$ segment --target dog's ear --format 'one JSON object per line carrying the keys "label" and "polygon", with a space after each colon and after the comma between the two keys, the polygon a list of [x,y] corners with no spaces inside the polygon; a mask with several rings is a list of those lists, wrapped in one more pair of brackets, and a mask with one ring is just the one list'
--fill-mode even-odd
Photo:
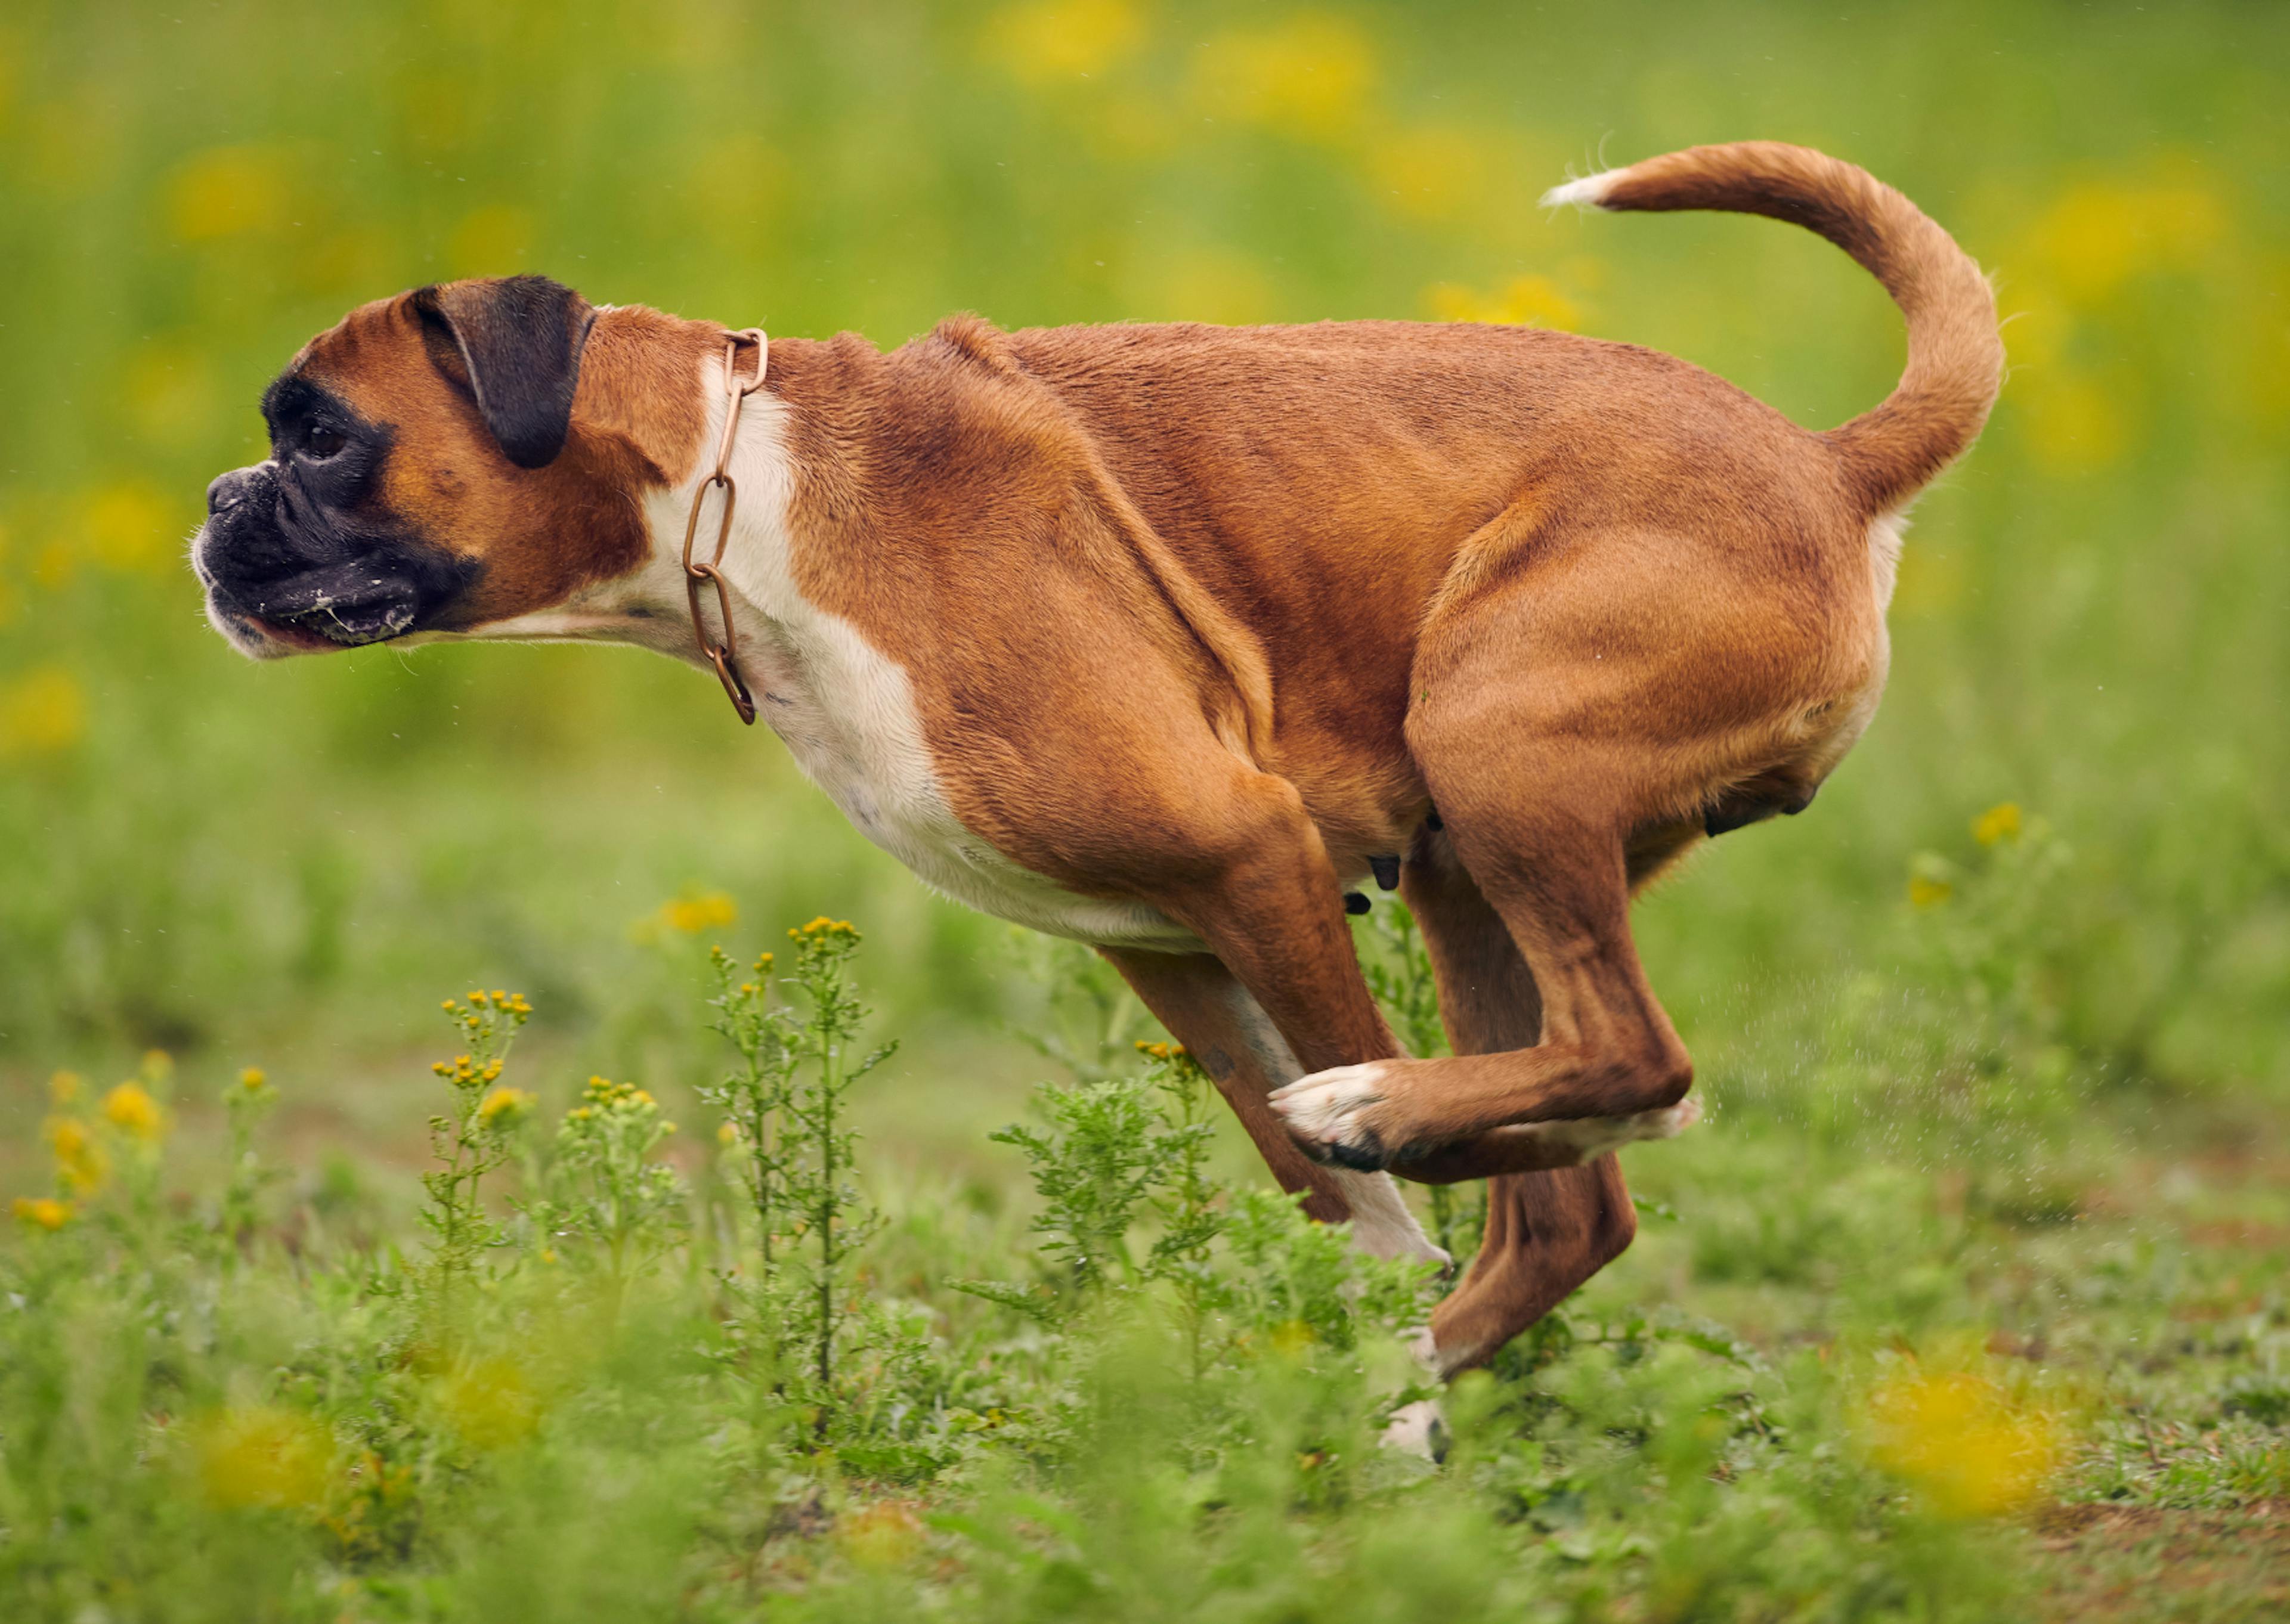
{"label": "dog's ear", "polygon": [[597,312],[578,292],[545,276],[526,275],[428,286],[411,296],[431,358],[455,385],[470,395],[488,428],[508,459],[520,468],[538,468],[555,460],[567,438],[582,348]]}

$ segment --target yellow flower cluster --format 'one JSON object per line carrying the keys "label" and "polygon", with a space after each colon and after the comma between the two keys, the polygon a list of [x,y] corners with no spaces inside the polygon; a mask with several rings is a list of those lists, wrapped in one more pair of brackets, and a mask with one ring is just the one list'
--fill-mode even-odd
{"label": "yellow flower cluster", "polygon": [[470,1087],[496,1081],[501,1074],[503,1063],[498,1057],[479,1066],[469,1054],[464,1053],[449,1061],[433,1062],[433,1072],[457,1086]]}
{"label": "yellow flower cluster", "polygon": [[474,989],[467,995],[467,1008],[460,1000],[446,999],[440,1004],[443,1011],[466,1029],[473,1033],[483,1030],[490,1019],[520,1025],[532,1015],[532,1007],[522,994]]}
{"label": "yellow flower cluster", "polygon": [[1137,1052],[1149,1059],[1161,1061],[1181,1060],[1189,1058],[1189,1052],[1181,1045],[1170,1043],[1138,1041],[1134,1045]]}
{"label": "yellow flower cluster", "polygon": [[489,1092],[477,1108],[477,1117],[482,1126],[497,1131],[503,1131],[525,1119],[536,1103],[535,1096],[528,1092],[509,1086],[500,1086]]}
{"label": "yellow flower cluster", "polygon": [[1262,27],[1225,28],[1205,42],[1195,53],[1193,93],[1206,109],[1220,117],[1266,126],[1294,136],[1349,148],[1371,127],[1380,127],[1378,46],[1357,23],[1347,18],[1307,11]]}
{"label": "yellow flower cluster", "polygon": [[[658,1101],[646,1090],[630,1084],[613,1081],[599,1076],[591,1076],[584,1088],[582,1102],[566,1113],[568,1123],[586,1123],[598,1119],[607,1113],[658,1113]],[[676,1123],[662,1123],[661,1131],[671,1134],[677,1131]]]}
{"label": "yellow flower cluster", "polygon": [[800,944],[822,941],[840,938],[857,939],[859,932],[848,921],[834,921],[823,915],[801,926],[790,928],[788,933],[789,939]]}
{"label": "yellow flower cluster", "polygon": [[584,1091],[589,1098],[602,1104],[634,1103],[640,1104],[653,1104],[653,1100],[647,1091],[632,1084],[613,1081],[599,1076],[591,1076]]}
{"label": "yellow flower cluster", "polygon": [[2064,1442],[2055,1416],[2014,1399],[1994,1383],[1971,1372],[1914,1371],[1881,1385],[1870,1394],[1867,1420],[1871,1455],[1880,1466],[1916,1485],[1936,1511],[1956,1518],[2007,1514],[2032,1502],[2062,1457]]}
{"label": "yellow flower cluster", "polygon": [[0,684],[0,758],[58,754],[76,745],[86,731],[89,707],[84,690],[77,678],[61,665],[48,665]]}
{"label": "yellow flower cluster", "polygon": [[241,1071],[238,1080],[240,1088],[248,1094],[262,1092],[268,1084],[267,1074],[261,1068],[249,1067]]}
{"label": "yellow flower cluster", "polygon": [[1992,846],[2003,842],[2017,839],[2022,831],[2023,820],[2022,809],[2016,802],[2006,802],[1992,807],[1973,822],[1972,832],[1976,841],[1983,846]]}
{"label": "yellow flower cluster", "polygon": [[19,1220],[35,1227],[50,1231],[60,1230],[74,1213],[69,1203],[52,1197],[19,1197],[12,1202],[13,1215]]}
{"label": "yellow flower cluster", "polygon": [[324,1499],[332,1444],[331,1437],[309,1417],[268,1405],[227,1409],[187,1428],[203,1489],[211,1502],[222,1507],[314,1510]]}
{"label": "yellow flower cluster", "polygon": [[435,1393],[440,1407],[463,1438],[480,1450],[497,1450],[514,1444],[534,1432],[540,1416],[540,1397],[530,1375],[515,1360],[499,1356],[479,1359],[457,1368],[438,1384]]}
{"label": "yellow flower cluster", "polygon": [[655,941],[673,935],[695,936],[711,930],[727,928],[736,923],[739,910],[733,899],[721,891],[701,893],[687,892],[665,903],[633,924],[630,934],[639,941]]}
{"label": "yellow flower cluster", "polygon": [[1444,322],[1543,327],[1569,332],[1577,329],[1582,317],[1581,308],[1548,276],[1530,275],[1515,278],[1498,292],[1485,295],[1460,284],[1440,284],[1429,290],[1427,298],[1436,318]]}
{"label": "yellow flower cluster", "polygon": [[156,1143],[165,1132],[164,1115],[156,1099],[140,1084],[131,1081],[117,1084],[106,1094],[100,1108],[103,1119],[138,1141],[147,1144]]}
{"label": "yellow flower cluster", "polygon": [[90,1193],[101,1185],[108,1171],[108,1157],[87,1125],[75,1117],[60,1117],[50,1119],[45,1129],[60,1181],[67,1190],[78,1194]]}
{"label": "yellow flower cluster", "polygon": [[123,1141],[139,1153],[139,1161],[150,1162],[168,1131],[168,1116],[157,1093],[173,1069],[171,1057],[155,1049],[143,1057],[140,1078],[120,1082],[100,1098],[92,1119],[75,1114],[84,1092],[84,1080],[76,1073],[59,1070],[49,1078],[49,1096],[54,1112],[43,1124],[43,1133],[50,1148],[61,1198],[22,1198],[13,1204],[16,1217],[50,1230],[60,1228],[72,1214],[71,1197],[90,1196],[104,1185],[112,1170],[112,1154]]}

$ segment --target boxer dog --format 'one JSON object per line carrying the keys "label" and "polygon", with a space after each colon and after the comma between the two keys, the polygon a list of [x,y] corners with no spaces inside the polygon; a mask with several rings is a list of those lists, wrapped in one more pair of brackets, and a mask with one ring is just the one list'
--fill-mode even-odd
{"label": "boxer dog", "polygon": [[[1990,286],[1942,228],[1862,171],[1803,148],[1751,142],[1682,151],[1559,187],[1546,201],[1620,211],[1724,210],[1770,215],[1826,236],[1880,280],[1905,313],[1908,364],[1894,395],[1841,428],[1813,433],[1696,367],[1645,349],[1533,328],[1353,321],[1309,326],[1117,325],[1006,332],[964,316],[886,355],[857,336],[789,342],[633,307],[599,307],[539,276],[436,284],[362,307],[304,348],[264,396],[272,456],[214,480],[193,556],[214,627],[251,657],[462,638],[634,643],[717,671],[745,717],[759,712],[860,829],[941,892],[994,915],[1093,944],[1211,1074],[1279,1180],[1372,1252],[1437,1257],[1389,1180],[1493,1180],[1484,1246],[1431,1324],[1443,1369],[1479,1364],[1629,1244],[1635,1219],[1613,1150],[1692,1121],[1690,1057],[1646,981],[1628,929],[1631,892],[1701,839],[1806,805],[1870,719],[1887,674],[1886,609],[1906,503],[1975,438],[1998,388],[2002,353]],[[1345,919],[1347,889],[1372,870],[1396,882],[1427,939],[1453,1057],[1407,1058],[1365,987]]]}

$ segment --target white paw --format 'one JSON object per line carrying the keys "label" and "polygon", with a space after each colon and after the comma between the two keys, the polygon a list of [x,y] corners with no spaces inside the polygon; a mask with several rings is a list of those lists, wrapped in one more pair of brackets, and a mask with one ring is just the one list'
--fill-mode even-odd
{"label": "white paw", "polygon": [[1557,1120],[1523,1125],[1542,1138],[1577,1152],[1582,1161],[1587,1162],[1636,1141],[1672,1138],[1698,1121],[1701,1113],[1698,1101],[1689,1097],[1670,1107],[1625,1116]]}
{"label": "white paw", "polygon": [[1365,1112],[1384,1100],[1382,1061],[1330,1068],[1307,1076],[1272,1092],[1270,1101],[1293,1135],[1314,1155],[1350,1166],[1372,1168],[1381,1165],[1384,1150],[1365,1122]]}
{"label": "white paw", "polygon": [[1395,1410],[1381,1436],[1381,1444],[1385,1447],[1436,1462],[1443,1460],[1446,1452],[1446,1428],[1437,1402],[1423,1398]]}

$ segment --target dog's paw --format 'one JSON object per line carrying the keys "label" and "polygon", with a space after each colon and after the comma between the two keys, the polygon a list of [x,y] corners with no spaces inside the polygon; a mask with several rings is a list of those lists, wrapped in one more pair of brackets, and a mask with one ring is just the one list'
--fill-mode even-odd
{"label": "dog's paw", "polygon": [[1372,1122],[1375,1110],[1388,1098],[1386,1066],[1381,1062],[1367,1062],[1312,1073],[1274,1092],[1269,1098],[1289,1131],[1309,1155],[1323,1162],[1367,1172],[1382,1170],[1389,1159],[1389,1150]]}
{"label": "dog's paw", "polygon": [[1689,1097],[1672,1106],[1630,1115],[1549,1121],[1529,1125],[1541,1136],[1576,1152],[1585,1163],[1633,1142],[1672,1138],[1700,1120],[1701,1113],[1698,1101]]}
{"label": "dog's paw", "polygon": [[1382,1447],[1417,1457],[1435,1464],[1445,1462],[1450,1436],[1437,1401],[1422,1398],[1395,1410],[1380,1439]]}

